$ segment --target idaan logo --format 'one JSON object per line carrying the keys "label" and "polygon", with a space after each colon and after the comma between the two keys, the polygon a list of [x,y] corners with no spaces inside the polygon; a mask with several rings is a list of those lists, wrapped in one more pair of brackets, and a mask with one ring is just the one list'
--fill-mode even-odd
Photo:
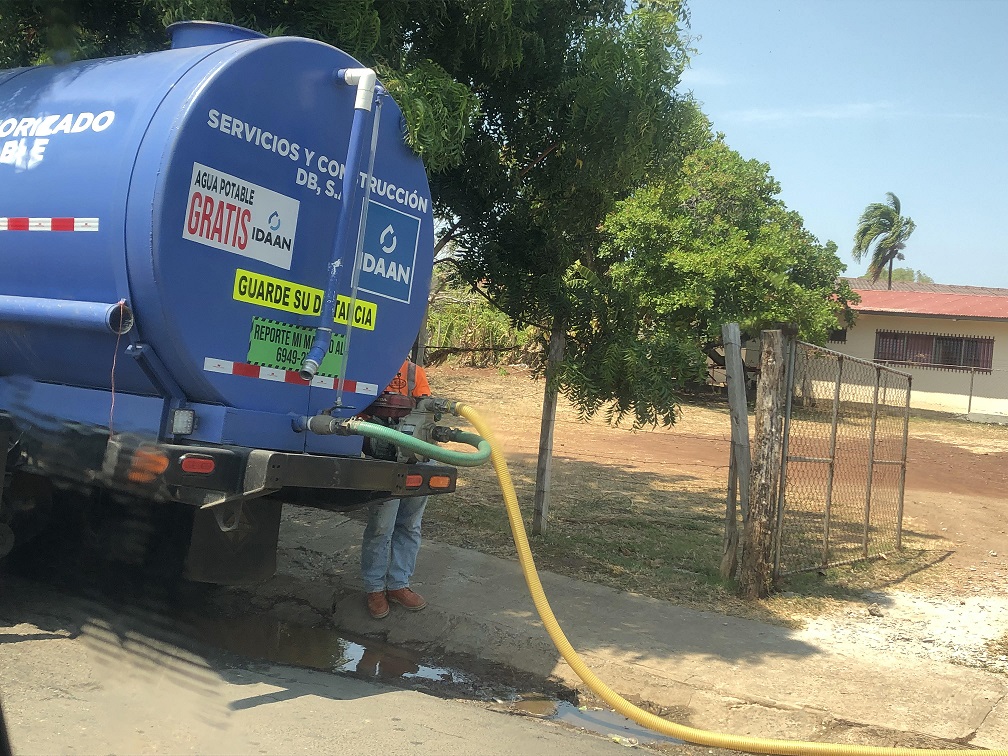
{"label": "idaan logo", "polygon": [[292,251],[293,243],[293,239],[281,233],[280,230],[282,225],[279,213],[273,210],[267,221],[267,228],[264,229],[258,226],[253,226],[252,233],[252,239],[257,242],[274,247],[288,252]]}
{"label": "idaan logo", "polygon": [[365,229],[360,284],[362,290],[393,300],[410,303],[421,221],[416,217],[374,201],[370,201]]}

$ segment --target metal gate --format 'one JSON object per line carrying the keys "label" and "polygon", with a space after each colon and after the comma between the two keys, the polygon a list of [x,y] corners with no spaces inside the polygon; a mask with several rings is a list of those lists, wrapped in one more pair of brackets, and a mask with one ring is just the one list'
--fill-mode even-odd
{"label": "metal gate", "polygon": [[774,568],[776,576],[817,569],[881,555],[901,548],[901,539],[911,378],[908,374],[802,342],[792,341],[789,353],[782,464],[778,502]]}

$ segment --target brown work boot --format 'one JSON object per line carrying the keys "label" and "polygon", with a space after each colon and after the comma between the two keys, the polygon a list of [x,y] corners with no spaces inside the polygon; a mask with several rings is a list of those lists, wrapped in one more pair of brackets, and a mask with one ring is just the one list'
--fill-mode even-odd
{"label": "brown work boot", "polygon": [[366,594],[367,609],[371,617],[375,619],[381,619],[385,617],[390,613],[389,604],[384,591],[372,592]]}
{"label": "brown work boot", "polygon": [[418,611],[424,609],[427,604],[423,597],[408,587],[387,591],[387,597],[388,601],[396,603],[402,606],[409,611]]}

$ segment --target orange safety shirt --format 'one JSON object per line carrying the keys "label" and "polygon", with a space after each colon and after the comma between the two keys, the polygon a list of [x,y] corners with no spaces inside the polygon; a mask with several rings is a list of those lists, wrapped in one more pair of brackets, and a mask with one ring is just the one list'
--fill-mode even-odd
{"label": "orange safety shirt", "polygon": [[[423,367],[412,363],[407,359],[386,389],[386,393],[396,393],[415,397],[430,396],[431,392],[427,377]],[[411,364],[415,375],[410,376]],[[408,391],[410,383],[412,383],[412,392]]]}

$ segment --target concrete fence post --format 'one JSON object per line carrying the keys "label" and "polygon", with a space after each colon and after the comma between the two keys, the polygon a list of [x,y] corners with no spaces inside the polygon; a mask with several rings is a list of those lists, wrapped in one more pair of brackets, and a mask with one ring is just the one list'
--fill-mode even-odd
{"label": "concrete fence post", "polygon": [[740,330],[737,323],[729,323],[722,326],[731,428],[731,442],[729,460],[728,494],[726,505],[725,535],[720,574],[725,580],[734,577],[737,569],[739,536],[736,503],[737,498],[744,528],[749,514],[751,459],[747,402],[744,367],[742,359]]}

